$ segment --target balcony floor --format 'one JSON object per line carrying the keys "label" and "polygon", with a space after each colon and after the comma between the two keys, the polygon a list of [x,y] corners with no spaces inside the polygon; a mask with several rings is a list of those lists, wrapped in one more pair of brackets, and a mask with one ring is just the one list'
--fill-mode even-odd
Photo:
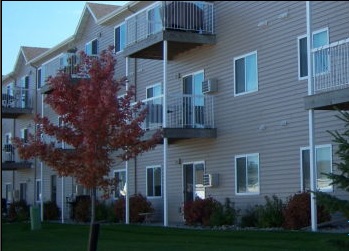
{"label": "balcony floor", "polygon": [[1,163],[1,170],[4,171],[10,171],[23,169],[27,169],[31,168],[32,163],[30,162],[23,161],[23,162],[6,161]]}
{"label": "balcony floor", "polygon": [[22,115],[27,114],[32,114],[33,110],[32,108],[20,108],[6,107],[2,107],[2,118],[9,118],[14,119]]}
{"label": "balcony floor", "polygon": [[305,104],[305,109],[326,110],[337,110],[335,109],[344,110],[349,110],[349,88],[345,88],[343,89],[342,89],[326,92],[315,94],[316,95],[307,96],[304,98]]}
{"label": "balcony floor", "polygon": [[216,44],[216,36],[211,34],[203,34],[192,32],[186,31],[166,30],[164,31],[150,35],[146,38],[134,44],[127,46],[124,50],[124,56],[129,57],[135,58],[154,59],[163,60],[163,41],[168,41],[168,59],[171,60],[177,55],[184,52],[192,49],[198,46],[208,44]]}

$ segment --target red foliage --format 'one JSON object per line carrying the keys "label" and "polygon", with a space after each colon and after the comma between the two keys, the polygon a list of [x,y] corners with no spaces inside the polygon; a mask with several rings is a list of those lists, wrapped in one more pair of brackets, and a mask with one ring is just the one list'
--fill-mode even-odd
{"label": "red foliage", "polygon": [[[63,176],[74,176],[78,182],[88,188],[106,187],[110,184],[110,180],[106,178],[115,159],[110,154],[116,152],[119,159],[126,160],[153,148],[159,140],[160,134],[159,130],[149,141],[140,140],[144,133],[141,124],[145,118],[147,110],[143,109],[140,102],[135,105],[132,104],[134,93],[134,87],[129,88],[125,96],[118,98],[119,92],[125,84],[126,79],[114,80],[114,70],[116,62],[111,47],[101,53],[98,59],[92,59],[82,54],[84,62],[82,75],[89,76],[84,78],[73,78],[63,71],[58,72],[57,76],[49,79],[49,84],[53,91],[46,96],[45,103],[49,105],[57,115],[62,117],[64,125],[60,126],[50,122],[48,118],[37,115],[35,119],[37,126],[36,135],[30,135],[28,143],[24,144],[17,138],[13,140],[21,158],[26,159],[37,157]],[[73,150],[69,151],[55,148],[50,142],[44,142],[45,135],[55,138],[59,141],[63,141],[67,145],[72,146]]]}
{"label": "red foliage", "polygon": [[186,222],[186,224],[190,225],[194,225],[198,224],[201,225],[206,226],[210,225],[210,220],[213,213],[219,206],[219,202],[214,199],[210,197],[203,199],[197,198],[193,201],[184,203],[184,214]]}

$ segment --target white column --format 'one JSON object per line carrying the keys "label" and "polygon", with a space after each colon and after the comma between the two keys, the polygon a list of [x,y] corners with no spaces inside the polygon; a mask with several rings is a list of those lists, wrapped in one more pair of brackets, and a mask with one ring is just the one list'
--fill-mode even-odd
{"label": "white column", "polygon": [[[310,187],[311,191],[316,191],[317,187],[317,183],[315,159],[315,147],[314,116],[314,109],[309,109],[308,113],[309,127],[309,132],[310,164]],[[306,1],[306,13],[307,35],[307,48],[308,70],[308,95],[314,95],[313,78],[312,80],[313,72],[312,74],[313,66],[313,59],[311,51],[312,49],[311,14],[311,10],[310,1]],[[311,193],[311,223],[312,231],[317,231],[317,212],[316,199],[315,194]]]}
{"label": "white column", "polygon": [[[41,162],[40,165],[40,180],[41,178],[40,187],[40,199],[41,215],[41,221],[45,220],[44,219],[44,214],[43,199],[44,195],[43,197],[43,162]],[[44,97],[42,94],[41,107],[41,115],[43,118],[44,114]]]}
{"label": "white column", "polygon": [[[167,73],[168,49],[168,45],[167,40],[163,41],[163,128],[167,128]],[[168,226],[168,208],[167,187],[167,162],[168,140],[165,136],[163,139],[163,161],[164,159],[163,168],[163,183],[164,189],[163,187],[164,197],[164,226]]]}
{"label": "white column", "polygon": [[[126,186],[125,203],[125,223],[128,224],[130,223],[129,208],[129,173],[128,162],[127,160],[125,164],[126,172]],[[129,73],[129,57],[126,57],[126,63],[125,61],[126,67],[126,76],[128,79]],[[127,92],[129,87],[128,84],[128,80],[127,78],[126,86],[126,90]]]}
{"label": "white column", "polygon": [[64,177],[62,177],[61,180],[62,180],[61,184],[62,186],[61,193],[62,193],[61,198],[62,202],[61,200],[61,222],[63,225],[64,221],[64,210],[65,206],[64,203],[65,199],[64,192]]}

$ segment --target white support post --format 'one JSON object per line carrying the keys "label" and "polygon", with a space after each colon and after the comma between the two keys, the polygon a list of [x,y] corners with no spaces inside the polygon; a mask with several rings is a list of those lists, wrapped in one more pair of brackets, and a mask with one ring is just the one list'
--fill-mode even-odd
{"label": "white support post", "polygon": [[61,197],[61,222],[63,225],[64,221],[64,212],[65,214],[64,209],[65,208],[64,201],[65,201],[64,198],[65,197],[64,194],[65,190],[64,187],[65,181],[64,183],[64,178],[62,175],[61,182],[62,180],[61,185],[62,185],[61,194],[62,192]]}
{"label": "white support post", "polygon": [[[314,123],[315,125],[314,118],[314,109],[309,109],[308,115],[309,123],[309,132],[310,164],[310,188],[312,192],[317,190],[317,177],[315,157],[315,140]],[[306,13],[307,35],[307,48],[308,70],[308,95],[313,95],[314,93],[313,78],[312,80],[313,72],[312,74],[313,68],[313,59],[311,51],[312,49],[311,14],[311,10],[310,1],[306,1]],[[317,232],[317,213],[316,198],[314,193],[311,193],[311,228],[313,232]]]}
{"label": "white support post", "polygon": [[[126,174],[126,186],[125,203],[125,223],[128,224],[130,223],[130,218],[129,211],[130,213],[129,204],[129,172],[128,163],[129,165],[128,159],[125,164]],[[129,71],[129,57],[126,57],[126,63],[125,61],[126,67],[126,76],[128,79]],[[129,87],[128,84],[128,80],[127,78],[126,86],[126,90],[127,92]]]}
{"label": "white support post", "polygon": [[[165,41],[163,41],[163,128],[167,128],[167,75],[168,47],[168,43],[165,39]],[[167,227],[168,225],[168,207],[167,186],[167,162],[168,140],[165,136],[163,139],[163,162],[164,160],[163,167],[163,179],[164,179],[163,183],[164,189],[163,187],[164,197],[164,226]]]}

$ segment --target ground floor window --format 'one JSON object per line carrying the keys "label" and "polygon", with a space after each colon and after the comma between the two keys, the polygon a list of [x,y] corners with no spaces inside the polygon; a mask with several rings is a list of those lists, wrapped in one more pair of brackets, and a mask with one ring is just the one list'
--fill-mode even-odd
{"label": "ground floor window", "polygon": [[117,182],[117,183],[115,187],[114,196],[115,199],[118,199],[124,196],[126,196],[126,170],[118,170],[114,172],[114,176]]}
{"label": "ground floor window", "polygon": [[[323,191],[332,191],[333,188],[331,184],[331,180],[325,175],[332,172],[332,145],[321,145],[315,147],[315,161],[316,171],[317,189]],[[309,147],[304,147],[306,148],[301,148],[301,174],[302,178],[301,185],[301,189],[304,191],[310,190],[310,152]]]}
{"label": "ground floor window", "polygon": [[146,190],[147,197],[161,197],[162,193],[162,177],[161,167],[159,166],[152,166],[146,168],[147,192]]}
{"label": "ground floor window", "polygon": [[258,194],[260,190],[259,173],[259,154],[254,154],[239,155],[235,157],[235,182],[236,194]]}
{"label": "ground floor window", "polygon": [[39,180],[36,180],[36,186],[35,190],[36,188],[35,197],[36,201],[39,202],[41,199],[41,180],[37,179]]}
{"label": "ground floor window", "polygon": [[19,192],[20,200],[26,201],[27,199],[27,184],[25,183],[20,183],[20,190]]}

